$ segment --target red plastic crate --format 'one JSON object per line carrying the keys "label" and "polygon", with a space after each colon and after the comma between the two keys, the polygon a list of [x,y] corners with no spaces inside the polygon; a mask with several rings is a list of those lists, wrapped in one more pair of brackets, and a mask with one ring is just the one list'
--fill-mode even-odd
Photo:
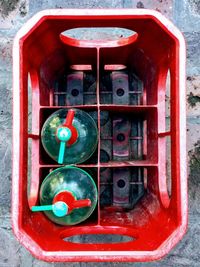
{"label": "red plastic crate", "polygon": [[[179,30],[169,21],[158,12],[143,9],[111,10],[69,10],[49,10],[40,12],[27,22],[15,38],[13,50],[13,172],[12,195],[12,219],[14,233],[22,244],[36,257],[48,261],[148,261],[158,259],[167,254],[183,236],[187,227],[187,186],[186,163],[186,119],[185,96],[185,41]],[[99,131],[98,149],[92,158],[85,163],[77,166],[90,171],[98,187],[99,199],[97,208],[89,219],[80,225],[72,226],[59,226],[53,223],[42,213],[32,213],[30,207],[38,203],[38,191],[41,182],[51,170],[59,167],[45,153],[40,141],[40,132],[45,119],[56,110],[65,107],[76,107],[88,112],[96,119]],[[61,35],[63,31],[79,27],[120,27],[135,31],[134,35],[116,40],[108,41],[97,40],[93,41],[79,40]],[[77,235],[93,235],[96,239],[99,234],[104,234],[105,242],[99,244],[97,239],[87,243],[87,238],[81,243],[66,238]],[[169,111],[166,110],[166,79],[170,72],[170,100]],[[107,243],[107,237],[115,235],[128,236],[131,240],[121,238],[114,243]],[[168,170],[171,175],[171,192],[170,196],[167,188]],[[170,111],[169,129],[167,129],[165,116]],[[32,104],[32,122],[28,127],[30,106]],[[28,91],[28,75],[30,75],[31,87]],[[28,143],[31,143],[31,155],[28,155]],[[27,196],[28,183],[30,183],[29,199]],[[31,166],[31,174],[27,172]]]}

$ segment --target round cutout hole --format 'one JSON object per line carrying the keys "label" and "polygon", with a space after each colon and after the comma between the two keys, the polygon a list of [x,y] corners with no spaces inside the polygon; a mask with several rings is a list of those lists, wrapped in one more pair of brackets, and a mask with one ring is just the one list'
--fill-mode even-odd
{"label": "round cutout hole", "polygon": [[124,94],[124,89],[122,88],[118,88],[116,92],[119,97],[123,96]]}
{"label": "round cutout hole", "polygon": [[125,139],[125,135],[123,133],[119,133],[117,136],[117,140],[120,142],[123,142]]}
{"label": "round cutout hole", "polygon": [[77,89],[72,89],[71,93],[73,97],[74,96],[75,97],[79,95],[79,90]]}
{"label": "round cutout hole", "polygon": [[122,179],[121,179],[117,181],[117,186],[120,188],[124,188],[126,184],[124,180]]}

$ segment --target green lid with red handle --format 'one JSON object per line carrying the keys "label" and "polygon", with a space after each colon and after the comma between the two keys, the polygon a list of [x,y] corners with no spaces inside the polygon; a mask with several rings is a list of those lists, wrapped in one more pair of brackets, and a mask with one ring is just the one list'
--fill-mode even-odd
{"label": "green lid with red handle", "polygon": [[60,164],[74,164],[81,163],[85,161],[93,154],[96,149],[98,140],[98,132],[96,124],[94,120],[87,112],[77,109],[60,109],[52,114],[45,122],[42,128],[41,135],[42,144],[45,150],[49,156]]}
{"label": "green lid with red handle", "polygon": [[87,219],[91,215],[95,208],[97,203],[97,190],[96,185],[93,179],[85,170],[75,167],[70,166],[66,166],[54,170],[46,177],[42,183],[40,190],[40,205],[31,207],[31,211],[36,212],[43,211],[50,220],[58,224],[63,225],[72,225],[77,224]]}

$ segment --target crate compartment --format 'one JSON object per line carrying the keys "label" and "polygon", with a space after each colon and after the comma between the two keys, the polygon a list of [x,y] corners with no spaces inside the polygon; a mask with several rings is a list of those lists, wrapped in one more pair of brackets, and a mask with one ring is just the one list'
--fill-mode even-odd
{"label": "crate compartment", "polygon": [[106,168],[101,168],[100,175],[100,204],[101,208],[111,207],[114,210],[123,212],[123,210],[132,209],[137,203],[144,195],[145,191],[144,184],[144,167],[138,167],[132,168],[128,167],[114,168],[108,168],[104,167]]}
{"label": "crate compartment", "polygon": [[93,105],[97,103],[96,94],[96,75],[94,72],[90,71],[66,71],[66,74],[61,75],[61,77],[57,78],[54,83],[53,89],[51,89],[52,97],[53,98],[52,103],[55,106],[62,106],[89,105]]}
{"label": "crate compartment", "polygon": [[[107,167],[109,168],[101,168],[100,181],[100,224],[105,227],[108,226],[127,226],[137,233],[137,239],[135,245],[139,245],[143,249],[150,247],[154,250],[157,245],[156,240],[154,243],[152,237],[153,235],[155,239],[161,240],[166,237],[168,231],[170,231],[169,225],[169,221],[172,228],[175,227],[175,222],[173,219],[169,219],[170,211],[166,209],[163,209],[160,199],[157,185],[155,184],[159,174],[157,167],[117,167],[113,168]],[[124,188],[120,188],[121,182],[121,178],[123,179],[125,184]],[[123,193],[123,197],[127,196],[127,199],[119,197],[121,196],[120,189]],[[125,192],[128,188],[129,193]],[[166,232],[162,230],[166,228]],[[115,186],[119,188],[116,190]]]}
{"label": "crate compartment", "polygon": [[[40,157],[39,160],[41,165],[57,164],[57,162],[52,159],[46,152],[42,144],[41,140],[40,139],[39,149],[39,153]],[[44,107],[40,109],[40,134],[44,123],[50,115],[59,109],[59,107],[48,107],[50,108],[45,107],[44,109]],[[85,106],[81,109],[84,110],[86,112],[93,118],[96,123],[97,125],[98,123],[98,118],[97,120],[98,113],[96,108],[92,107],[93,108],[85,107]],[[96,149],[96,150],[88,160],[83,163],[85,164],[97,164],[98,160],[98,145]],[[62,108],[65,108],[63,105]]]}
{"label": "crate compartment", "polygon": [[[100,103],[103,104],[127,105],[139,105],[143,104],[143,84],[141,80],[133,73],[128,70],[126,66],[123,66],[126,68],[122,70],[115,70],[115,68],[120,68],[120,65],[104,65],[104,69],[100,71]],[[110,66],[109,70],[105,69],[106,66]],[[111,71],[110,68],[114,68]]]}
{"label": "crate compartment", "polygon": [[[67,249],[67,245],[60,236],[63,231],[66,227],[61,226],[54,223],[47,218],[43,212],[32,212],[26,205],[22,207],[23,213],[22,224],[24,228],[29,234],[33,235],[35,233],[34,237],[35,241],[39,242],[39,243],[43,249],[50,249],[50,247],[55,248],[55,242],[58,248],[59,246],[66,250]],[[96,225],[98,221],[98,204],[95,209],[89,218],[77,226],[81,227],[91,227]],[[59,165],[55,166],[41,167],[39,169],[39,186],[42,182],[48,174],[60,166]],[[97,168],[89,166],[91,168],[86,168],[82,167],[82,169],[89,173],[92,177],[97,187],[98,185],[98,172]],[[51,241],[49,246],[48,242],[44,242],[42,241],[48,237],[48,241]],[[75,227],[73,226],[68,226],[67,228],[69,231]],[[36,205],[39,205],[39,199],[37,199]],[[28,186],[24,185],[24,190],[26,190]],[[31,179],[31,177],[28,178]]]}
{"label": "crate compartment", "polygon": [[[139,43],[136,41],[126,46],[110,48],[102,48],[100,51],[100,98],[100,104],[127,105],[153,105],[157,104],[157,94],[155,89],[158,84],[157,76],[158,77],[159,69],[154,57],[148,57],[144,50],[139,47]],[[163,61],[165,60],[163,57]]]}
{"label": "crate compartment", "polygon": [[[68,46],[64,46],[56,50],[46,57],[41,63],[38,80],[39,79],[40,88],[43,89],[39,91],[40,104],[43,106],[64,106],[87,105],[93,105],[97,104],[97,84],[96,53],[95,49],[84,49],[84,53],[82,49],[72,48]],[[73,53],[77,54],[77,58],[74,58]]]}
{"label": "crate compartment", "polygon": [[100,115],[101,128],[100,137],[100,154],[100,159],[102,163],[114,161],[120,162],[125,161],[134,161],[143,160],[150,161],[154,164],[157,160],[157,139],[156,135],[157,129],[157,122],[156,109],[150,108],[139,110],[133,108],[128,110],[121,107],[116,108],[102,107]]}

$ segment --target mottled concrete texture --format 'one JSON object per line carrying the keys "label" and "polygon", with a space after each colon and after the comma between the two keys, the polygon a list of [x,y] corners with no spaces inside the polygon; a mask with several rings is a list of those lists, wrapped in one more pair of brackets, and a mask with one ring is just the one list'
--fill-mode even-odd
{"label": "mottled concrete texture", "polygon": [[[162,266],[185,266],[200,267],[200,252],[199,248],[200,240],[200,55],[200,0],[156,0],[152,1],[148,0],[137,1],[133,0],[106,0],[102,1],[96,0],[70,0],[66,1],[60,0],[0,0],[0,267],[29,267],[33,266],[38,267],[54,266],[58,267],[65,266],[92,266],[146,266],[151,267]],[[117,263],[102,263],[96,264],[90,263],[58,264],[51,264],[42,262],[35,259],[18,243],[12,233],[10,221],[10,214],[11,170],[11,144],[12,114],[11,110],[12,100],[12,57],[11,53],[13,38],[18,30],[29,18],[40,10],[50,8],[65,8],[71,8],[151,8],[159,11],[172,20],[184,32],[187,42],[187,91],[188,111],[187,124],[188,142],[189,186],[189,225],[188,232],[180,243],[171,252],[166,258],[161,261],[154,263],[139,263],[133,264],[129,263],[125,264]]]}

